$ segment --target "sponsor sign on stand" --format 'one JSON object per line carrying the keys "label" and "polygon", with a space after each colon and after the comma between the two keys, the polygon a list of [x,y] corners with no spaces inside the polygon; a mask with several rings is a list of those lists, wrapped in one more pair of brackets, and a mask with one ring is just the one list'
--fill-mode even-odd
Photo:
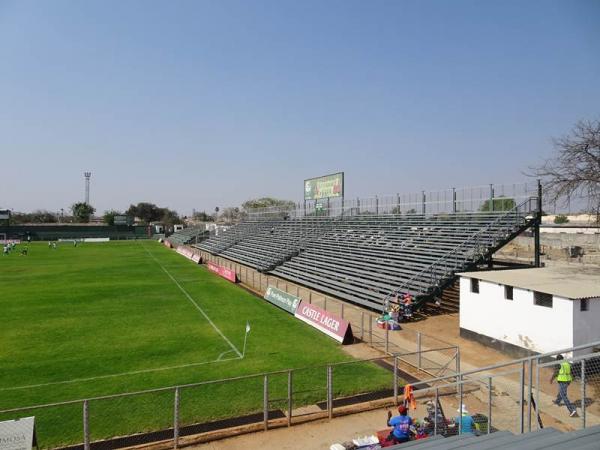
{"label": "sponsor sign on stand", "polygon": [[21,243],[20,239],[1,239],[0,242],[0,244],[19,244]]}
{"label": "sponsor sign on stand", "polygon": [[295,317],[316,328],[339,342],[343,344],[351,343],[353,338],[350,323],[334,314],[302,300],[296,309]]}
{"label": "sponsor sign on stand", "polygon": [[19,419],[0,422],[0,450],[31,450],[33,446],[37,446],[35,430],[35,417],[27,417]]}
{"label": "sponsor sign on stand", "polygon": [[283,309],[292,314],[295,314],[298,305],[302,300],[298,297],[269,285],[263,298],[276,306],[277,306]]}
{"label": "sponsor sign on stand", "polygon": [[237,278],[234,270],[229,269],[210,262],[209,261],[207,265],[209,270],[234,283],[237,281]]}
{"label": "sponsor sign on stand", "polygon": [[190,249],[185,247],[177,247],[176,252],[195,262],[199,264],[201,260],[201,256]]}

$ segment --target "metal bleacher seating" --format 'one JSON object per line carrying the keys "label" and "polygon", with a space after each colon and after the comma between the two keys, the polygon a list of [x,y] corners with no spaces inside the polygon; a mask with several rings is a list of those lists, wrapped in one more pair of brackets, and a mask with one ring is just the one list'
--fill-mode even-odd
{"label": "metal bleacher seating", "polygon": [[197,242],[207,238],[209,233],[204,226],[192,226],[179,231],[172,234],[167,239],[172,245],[176,247],[180,245],[185,245],[189,244],[193,242]]}
{"label": "metal bleacher seating", "polygon": [[422,440],[414,441],[389,447],[390,450],[401,450],[407,448],[418,450],[438,450],[463,449],[476,450],[507,449],[530,450],[557,450],[561,449],[576,450],[600,449],[600,425],[588,428],[564,433],[552,428],[546,428],[536,431],[516,435],[510,432],[504,431],[478,436],[468,433],[446,438],[439,436]]}
{"label": "metal bleacher seating", "polygon": [[353,216],[258,219],[245,221],[219,236],[213,237],[196,246],[200,249],[352,302],[379,309],[390,296],[396,293],[411,292],[416,298],[418,303],[439,294],[446,285],[454,279],[454,274],[474,266],[487,258],[497,249],[532,224],[532,218],[517,209],[511,212],[461,213],[430,215],[415,214],[393,215],[378,215],[370,214]]}

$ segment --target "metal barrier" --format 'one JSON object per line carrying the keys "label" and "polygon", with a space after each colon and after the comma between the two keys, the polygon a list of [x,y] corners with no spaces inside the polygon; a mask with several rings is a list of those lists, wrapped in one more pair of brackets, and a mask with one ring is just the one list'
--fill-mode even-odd
{"label": "metal barrier", "polygon": [[[409,357],[424,358],[429,350],[409,354],[391,354],[385,357],[344,362],[322,366],[284,370],[120,394],[1,410],[1,418],[14,418],[37,415],[38,444],[42,447],[55,447],[83,443],[84,449],[115,448],[164,441],[177,448],[187,436],[210,430],[210,425],[197,423],[235,417],[243,423],[254,424],[254,429],[268,429],[272,426],[290,426],[307,418],[333,418],[338,414],[345,414],[348,407],[369,400],[367,408],[391,406],[403,401],[401,387],[405,384],[399,366]],[[553,426],[561,422],[572,429],[600,424],[600,341],[564,350],[414,382],[416,408],[409,413],[414,417],[425,417],[418,425],[424,433],[448,435],[469,431],[463,427],[474,427],[478,433],[489,433],[502,430],[520,433],[542,427],[545,420],[551,418]],[[570,363],[574,380],[570,386],[571,406],[557,406],[552,403],[555,387],[549,381],[558,364],[553,356],[563,354]],[[463,405],[474,421],[460,419]],[[134,410],[146,410],[148,414],[135,416],[129,413]],[[389,368],[373,375],[374,366]],[[571,418],[569,408],[576,408],[578,415]],[[213,428],[227,424],[217,422]],[[232,397],[232,392],[245,394]]]}

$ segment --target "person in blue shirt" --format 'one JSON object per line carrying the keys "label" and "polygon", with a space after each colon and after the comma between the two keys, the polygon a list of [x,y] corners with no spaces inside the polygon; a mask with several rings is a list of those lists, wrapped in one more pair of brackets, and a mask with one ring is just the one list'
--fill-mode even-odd
{"label": "person in blue shirt", "polygon": [[391,411],[388,411],[388,426],[394,427],[387,439],[394,442],[395,444],[407,442],[410,440],[410,436],[412,424],[412,419],[407,414],[407,408],[402,405],[398,407],[399,416],[392,417]]}
{"label": "person in blue shirt", "polygon": [[474,425],[475,427],[474,421],[472,417],[469,413],[465,405],[464,404],[456,411],[460,413],[460,416],[455,419],[457,426],[460,420],[461,434],[469,433],[473,433]]}

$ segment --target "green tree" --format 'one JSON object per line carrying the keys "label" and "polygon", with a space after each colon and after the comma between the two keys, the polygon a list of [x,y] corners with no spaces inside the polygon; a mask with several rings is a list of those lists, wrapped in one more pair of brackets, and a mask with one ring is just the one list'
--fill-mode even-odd
{"label": "green tree", "polygon": [[263,208],[278,207],[285,210],[289,210],[294,209],[295,205],[293,201],[277,199],[268,197],[253,199],[247,201],[242,204],[242,208],[246,211],[259,208]]}
{"label": "green tree", "polygon": [[555,216],[554,221],[555,224],[564,224],[569,223],[569,220],[567,216],[563,214],[558,214],[560,215]]}
{"label": "green tree", "polygon": [[108,225],[114,225],[115,217],[115,216],[122,215],[122,213],[118,211],[114,210],[109,210],[105,212],[103,216],[103,222],[107,224]]}
{"label": "green tree", "polygon": [[131,204],[126,213],[126,214],[134,217],[138,217],[142,221],[147,224],[151,222],[159,221],[162,217],[164,213],[163,209],[159,207],[152,203],[145,202],[141,202],[136,205]]}
{"label": "green tree", "polygon": [[214,221],[214,217],[208,214],[204,211],[200,212],[196,211],[193,215],[193,219],[197,221],[210,222]]}
{"label": "green tree", "polygon": [[71,209],[73,216],[75,222],[80,223],[88,223],[92,215],[94,214],[95,210],[92,206],[84,202],[79,202],[72,205]]}
{"label": "green tree", "polygon": [[498,197],[493,199],[493,210],[491,207],[492,204],[490,200],[486,200],[480,208],[480,212],[499,211],[509,211],[515,208],[516,204],[513,198],[505,197]]}

